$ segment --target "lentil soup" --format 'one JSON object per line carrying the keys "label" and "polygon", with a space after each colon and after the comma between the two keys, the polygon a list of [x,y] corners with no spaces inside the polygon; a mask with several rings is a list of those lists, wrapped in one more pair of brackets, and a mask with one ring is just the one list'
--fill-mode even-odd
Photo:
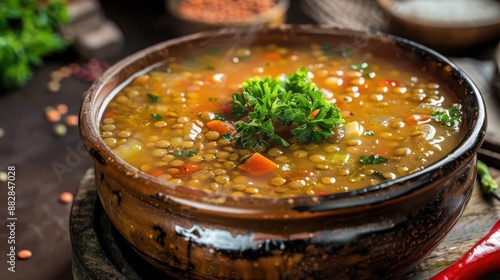
{"label": "lentil soup", "polygon": [[[447,86],[423,71],[366,53],[360,53],[325,43],[305,46],[280,46],[273,44],[243,48],[208,48],[195,55],[169,58],[164,64],[134,77],[128,84],[118,88],[116,94],[106,107],[100,121],[100,134],[109,148],[119,157],[131,165],[152,176],[171,183],[222,195],[262,197],[289,197],[347,192],[372,186],[419,171],[440,159],[456,147],[460,138],[460,108]],[[265,92],[264,84],[280,86],[297,77],[308,83],[306,88],[321,92],[321,97],[308,95],[314,102],[300,113],[307,124],[290,123],[286,126],[280,117],[285,110],[276,109],[268,120],[259,123],[255,117],[261,111],[249,105],[253,97],[248,92],[251,85],[257,85]],[[277,98],[270,108],[285,101]],[[275,125],[272,133],[267,130],[268,125]],[[319,126],[311,128],[306,126],[313,122]],[[289,90],[284,85],[283,95]],[[248,136],[249,129],[255,133]],[[327,107],[316,107],[320,103]]]}

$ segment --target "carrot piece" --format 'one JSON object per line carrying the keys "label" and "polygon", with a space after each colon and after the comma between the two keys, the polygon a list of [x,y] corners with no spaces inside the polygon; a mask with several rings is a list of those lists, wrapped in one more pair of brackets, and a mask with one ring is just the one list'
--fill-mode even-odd
{"label": "carrot piece", "polygon": [[207,122],[207,126],[210,130],[219,132],[220,135],[224,135],[229,133],[231,134],[235,131],[235,127],[231,124],[227,122],[224,122],[220,120],[214,120]]}
{"label": "carrot piece", "polygon": [[163,174],[164,172],[161,170],[153,170],[149,171],[146,173],[154,177],[157,177]]}
{"label": "carrot piece", "polygon": [[184,163],[178,167],[179,171],[179,172],[173,175],[174,178],[186,178],[193,174],[194,173],[200,170],[200,167],[197,165],[189,163]]}
{"label": "carrot piece", "polygon": [[324,190],[315,190],[313,191],[315,195],[325,195],[329,194],[329,192]]}
{"label": "carrot piece", "polygon": [[238,164],[238,168],[253,175],[261,175],[269,172],[275,170],[278,166],[278,165],[269,159],[259,153],[255,153],[249,157],[245,162],[239,165]]}
{"label": "carrot piece", "polygon": [[263,55],[263,58],[269,60],[277,60],[281,58],[281,55],[279,53],[275,52],[269,52],[271,53],[267,53]]}
{"label": "carrot piece", "polygon": [[319,114],[320,110],[321,109],[317,109],[313,111],[309,116],[310,119],[313,119]]}
{"label": "carrot piece", "polygon": [[411,125],[415,125],[425,123],[429,121],[430,121],[430,115],[426,114],[413,114],[408,117],[407,117],[405,121],[409,124]]}

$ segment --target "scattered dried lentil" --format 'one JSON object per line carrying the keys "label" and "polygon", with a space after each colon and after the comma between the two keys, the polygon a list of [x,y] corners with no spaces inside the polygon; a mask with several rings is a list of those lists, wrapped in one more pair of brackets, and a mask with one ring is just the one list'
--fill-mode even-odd
{"label": "scattered dried lentil", "polygon": [[32,252],[30,250],[22,249],[24,250],[20,250],[17,255],[19,259],[24,260],[28,259],[32,257]]}
{"label": "scattered dried lentil", "polygon": [[72,202],[73,200],[73,194],[69,192],[64,192],[60,194],[59,200],[62,204],[63,203],[67,204]]}

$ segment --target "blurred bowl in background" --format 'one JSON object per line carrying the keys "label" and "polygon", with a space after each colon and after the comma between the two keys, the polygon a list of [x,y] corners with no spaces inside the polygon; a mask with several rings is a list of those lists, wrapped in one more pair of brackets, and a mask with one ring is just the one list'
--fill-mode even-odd
{"label": "blurred bowl in background", "polygon": [[247,29],[262,27],[275,27],[285,22],[286,18],[286,13],[289,6],[289,0],[250,0],[242,1],[220,0],[215,1],[205,0],[166,0],[166,6],[171,15],[179,21],[176,31],[181,35],[185,35],[202,31],[217,29],[228,27]]}
{"label": "blurred bowl in background", "polygon": [[474,1],[462,0],[377,0],[379,4],[385,11],[391,15],[390,30],[388,32],[413,40],[444,53],[459,53],[478,45],[483,45],[500,40],[500,2],[495,0],[478,0]]}

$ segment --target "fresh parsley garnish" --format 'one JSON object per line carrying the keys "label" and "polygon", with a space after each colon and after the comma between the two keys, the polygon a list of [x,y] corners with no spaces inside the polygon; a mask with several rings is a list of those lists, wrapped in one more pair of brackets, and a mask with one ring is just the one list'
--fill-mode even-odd
{"label": "fresh parsley garnish", "polygon": [[156,103],[160,101],[160,97],[157,96],[151,93],[147,93],[147,96],[150,101],[154,103]]}
{"label": "fresh parsley garnish", "polygon": [[[237,132],[240,136],[238,139],[245,148],[258,146],[265,147],[272,144],[287,146],[290,145],[284,138],[276,133],[277,127],[289,127],[292,135],[298,140],[303,143],[315,141],[321,141],[332,136],[332,128],[344,122],[339,110],[335,104],[331,104],[324,98],[322,93],[311,80],[307,69],[301,68],[292,74],[275,78],[268,77],[262,78],[257,77],[249,79],[243,83],[243,94],[233,94],[233,105],[231,109],[232,115],[238,116],[247,115],[241,120],[236,122]],[[315,117],[310,118],[311,112],[319,110]]]}
{"label": "fresh parsley garnish", "polygon": [[370,130],[368,132],[367,130],[364,134],[364,135],[369,136],[374,136],[374,132]]}
{"label": "fresh parsley garnish", "polygon": [[388,159],[378,155],[373,155],[369,156],[361,156],[358,160],[359,163],[363,165],[367,165],[384,163],[388,161]]}
{"label": "fresh parsley garnish", "polygon": [[461,120],[461,114],[462,116],[459,106],[460,105],[454,104],[448,109],[444,109],[436,111],[435,110],[432,114],[431,112],[430,118],[435,121],[445,125],[449,127],[457,127],[459,124]]}
{"label": "fresh parsley garnish", "polygon": [[159,114],[154,113],[156,114],[151,114],[151,116],[154,120],[159,121],[160,121],[164,118]]}

